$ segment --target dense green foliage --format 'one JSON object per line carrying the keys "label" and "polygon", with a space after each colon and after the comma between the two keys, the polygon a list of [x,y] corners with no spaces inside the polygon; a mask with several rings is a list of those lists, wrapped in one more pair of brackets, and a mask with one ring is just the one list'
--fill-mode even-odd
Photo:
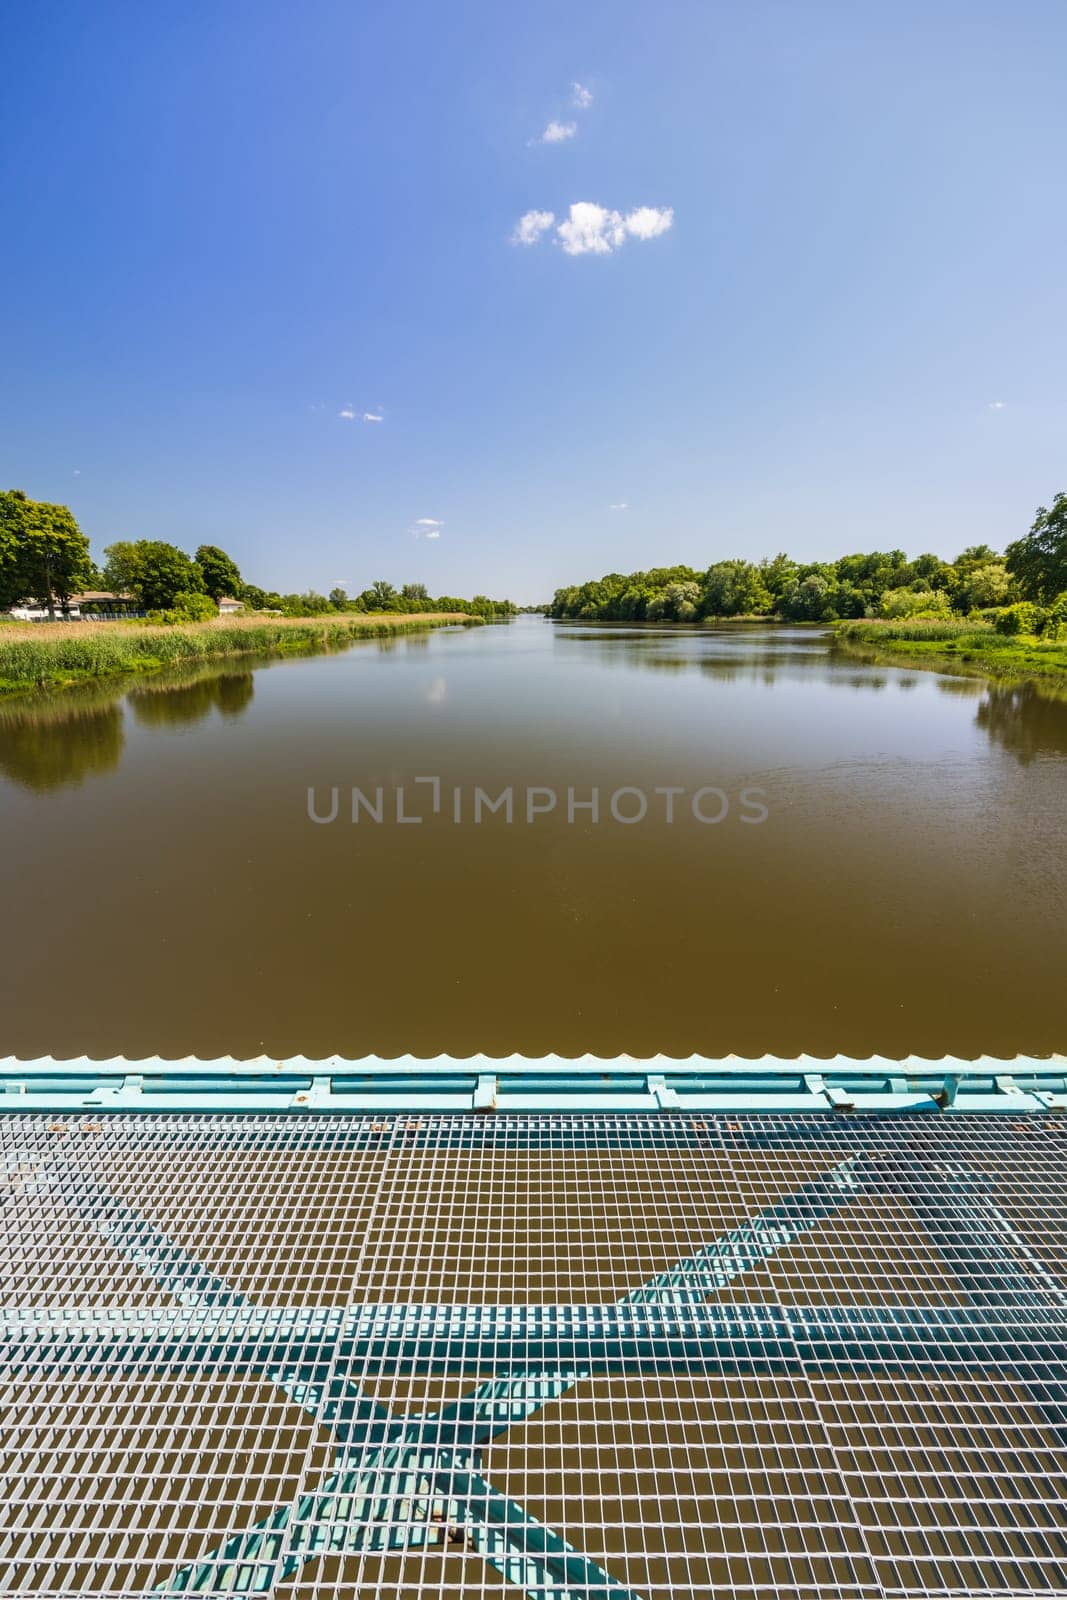
{"label": "dense green foliage", "polygon": [[950,563],[929,552],[911,560],[899,549],[847,555],[831,562],[798,563],[784,553],[756,563],[741,559],[720,560],[701,571],[683,565],[626,574],[611,573],[598,580],[558,590],[548,612],[553,617],[603,621],[687,622],[738,617],[771,617],[794,622],[820,622],[881,617],[887,619],[968,617],[1021,602],[1035,602],[1053,610],[1067,587],[1067,495],[1058,494],[1050,511],[1041,507],[1029,535],[1009,546],[1006,558],[985,545],[970,546]]}
{"label": "dense green foliage", "polygon": [[203,594],[205,590],[203,575],[197,564],[176,546],[161,541],[139,540],[115,542],[105,549],[104,581],[107,587],[115,592],[132,594],[145,610],[163,610],[175,607],[178,594]]}
{"label": "dense green foliage", "polygon": [[0,492],[0,609],[39,599],[53,609],[93,579],[94,573],[88,542],[67,507],[31,500],[21,491]]}
{"label": "dense green foliage", "polygon": [[494,600],[478,594],[470,599],[454,596],[431,597],[425,584],[406,582],[399,591],[386,580],[378,580],[357,596],[350,598],[342,588],[333,589],[327,598],[313,593],[303,596],[272,596],[268,599],[286,611],[294,601],[313,608],[315,612],[333,609],[358,613],[407,613],[462,612],[488,619],[518,615],[518,607],[508,600]]}
{"label": "dense green foliage", "polygon": [[25,689],[118,673],[150,670],[174,663],[222,655],[330,649],[356,639],[388,636],[445,625],[447,619],[430,617],[395,621],[333,616],[320,622],[296,623],[265,620],[256,624],[219,622],[209,627],[155,627],[126,623],[45,631],[30,627],[7,630],[0,636],[0,690]]}
{"label": "dense green foliage", "polygon": [[976,554],[967,550],[951,565],[930,554],[910,561],[901,550],[850,555],[833,562],[800,564],[784,554],[756,563],[737,558],[715,563],[702,572],[683,566],[628,574],[609,574],[599,580],[557,591],[549,612],[550,616],[615,621],[682,622],[716,618],[767,616],[795,622],[824,622],[869,616],[903,617],[917,615],[944,616],[1009,599],[1013,589],[1004,562],[983,548]]}
{"label": "dense green foliage", "polygon": [[1067,590],[1067,493],[1061,492],[1055,497],[1051,509],[1040,506],[1028,536],[1009,545],[1005,564],[1015,578],[1024,597],[1041,602],[1053,602]]}
{"label": "dense green foliage", "polygon": [[224,597],[237,598],[242,580],[237,564],[218,546],[202,544],[196,550],[195,561],[200,571],[204,590],[215,602]]}

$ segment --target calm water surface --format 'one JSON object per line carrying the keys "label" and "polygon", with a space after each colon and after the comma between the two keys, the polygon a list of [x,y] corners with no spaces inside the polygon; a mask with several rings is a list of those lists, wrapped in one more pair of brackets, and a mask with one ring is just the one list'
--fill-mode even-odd
{"label": "calm water surface", "polygon": [[[224,666],[0,708],[1,1054],[567,1053],[1042,1052],[1067,1049],[1063,999],[1067,925],[1067,697],[843,660],[813,631],[741,626],[698,631],[596,629],[526,618],[515,624],[363,644],[333,656]],[[472,817],[476,786],[494,800],[510,785],[515,809]],[[350,819],[354,785],[374,804],[381,787],[383,822]],[[601,815],[566,808],[598,789]]]}

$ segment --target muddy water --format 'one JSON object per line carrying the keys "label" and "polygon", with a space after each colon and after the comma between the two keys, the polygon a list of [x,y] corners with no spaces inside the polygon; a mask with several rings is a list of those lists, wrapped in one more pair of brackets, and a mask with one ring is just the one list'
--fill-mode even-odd
{"label": "muddy water", "polygon": [[785,628],[610,629],[523,619],[510,625],[361,644],[339,654],[278,662],[241,662],[0,707],[0,1054],[570,1053],[1041,1052],[1067,1048],[1062,992],[1067,916],[1067,697],[843,659],[820,632]]}

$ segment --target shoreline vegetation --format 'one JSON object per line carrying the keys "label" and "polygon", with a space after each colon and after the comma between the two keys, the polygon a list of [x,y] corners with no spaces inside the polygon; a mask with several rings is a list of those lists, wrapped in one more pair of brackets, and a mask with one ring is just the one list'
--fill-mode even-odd
{"label": "shoreline vegetation", "polygon": [[1067,671],[1067,493],[1059,492],[1049,507],[1039,507],[1029,533],[1009,544],[1002,556],[985,543],[969,546],[950,562],[929,551],[910,560],[902,550],[857,552],[827,562],[799,563],[784,552],[757,562],[739,558],[717,561],[703,571],[683,565],[613,574],[557,590],[546,614],[551,618],[605,623],[704,624],[733,621],[823,625],[834,628],[841,647],[874,649],[929,667],[957,663],[998,676],[1063,676]]}
{"label": "shoreline vegetation", "polygon": [[414,613],[337,613],[308,619],[248,617],[163,626],[132,623],[7,623],[0,631],[0,696],[22,695],[124,674],[150,674],[165,667],[230,656],[307,654],[323,652],[361,640],[379,639],[451,626],[481,626],[485,619],[464,612]]}
{"label": "shoreline vegetation", "polygon": [[1031,634],[1004,635],[992,624],[962,620],[958,622],[914,619],[908,623],[869,619],[861,621],[840,622],[835,625],[835,646],[866,659],[937,670],[994,677],[1049,677],[1067,680],[1067,638],[1046,638]]}

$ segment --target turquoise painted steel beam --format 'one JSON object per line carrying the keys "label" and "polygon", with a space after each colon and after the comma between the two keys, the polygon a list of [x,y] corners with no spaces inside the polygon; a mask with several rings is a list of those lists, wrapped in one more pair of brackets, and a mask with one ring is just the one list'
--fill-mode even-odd
{"label": "turquoise painted steel beam", "polygon": [[801,1365],[833,1368],[928,1362],[933,1347],[955,1366],[989,1366],[997,1361],[1038,1361],[1067,1367],[1067,1308],[1011,1303],[994,1306],[841,1304],[798,1306],[764,1302],[733,1305],[662,1304],[505,1306],[377,1306],[291,1310],[239,1308],[100,1313],[73,1309],[8,1310],[0,1315],[0,1358],[12,1367],[93,1372],[212,1370],[268,1374],[291,1366],[281,1352],[297,1343],[303,1378],[348,1364],[368,1376],[384,1373],[475,1376],[502,1364],[514,1372],[582,1367],[593,1376],[669,1372],[787,1372]]}

